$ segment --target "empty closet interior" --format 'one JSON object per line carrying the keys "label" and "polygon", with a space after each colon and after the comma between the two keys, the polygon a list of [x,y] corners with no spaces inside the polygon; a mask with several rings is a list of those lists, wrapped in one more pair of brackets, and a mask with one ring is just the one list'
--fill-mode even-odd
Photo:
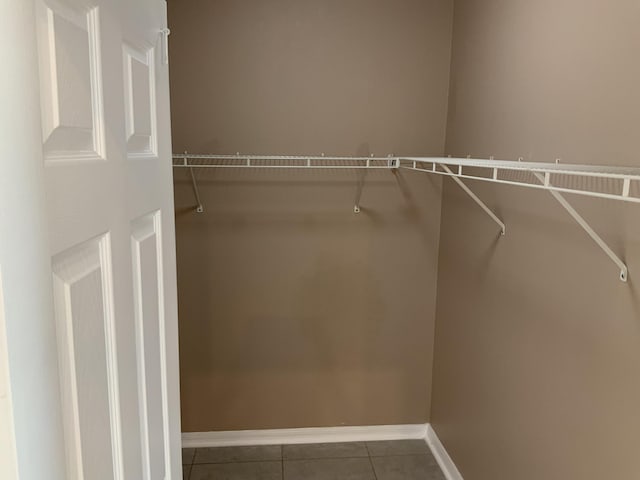
{"label": "empty closet interior", "polygon": [[519,0],[276,0],[266,1],[168,1],[179,304],[182,432],[202,432],[316,427],[431,424],[464,479],[631,479],[640,476],[640,276],[640,33],[637,1]]}

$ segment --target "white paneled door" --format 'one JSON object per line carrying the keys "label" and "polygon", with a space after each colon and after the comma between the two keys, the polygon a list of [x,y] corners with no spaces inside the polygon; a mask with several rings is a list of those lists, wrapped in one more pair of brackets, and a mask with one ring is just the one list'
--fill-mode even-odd
{"label": "white paneled door", "polygon": [[[11,429],[5,440],[15,453],[0,461],[20,479],[111,480],[176,480],[181,478],[178,374],[176,284],[167,52],[166,7],[165,0],[4,0],[0,12],[9,31],[1,33],[3,64],[12,77],[0,84],[2,99],[13,99],[0,114],[1,139],[13,143],[14,154],[10,159],[3,156],[10,150],[0,147],[1,203],[0,272],[4,315],[0,312],[6,347],[0,354],[0,372],[6,366],[6,410]],[[32,349],[28,359],[23,349]]]}

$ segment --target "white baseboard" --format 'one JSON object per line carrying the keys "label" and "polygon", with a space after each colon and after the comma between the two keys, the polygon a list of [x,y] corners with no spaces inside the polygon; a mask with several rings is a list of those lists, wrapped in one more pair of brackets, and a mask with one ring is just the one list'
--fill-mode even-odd
{"label": "white baseboard", "polygon": [[447,480],[463,480],[462,476],[432,427],[427,423],[426,436],[426,441],[445,476]]}
{"label": "white baseboard", "polygon": [[187,448],[262,445],[274,445],[368,441],[418,439],[425,440],[441,468],[447,480],[464,480],[431,426],[427,424],[408,425],[356,426],[304,428],[264,430],[226,431],[212,432],[188,432],[182,433],[182,447]]}
{"label": "white baseboard", "polygon": [[413,425],[353,426],[304,428],[264,430],[255,430],[216,432],[186,432],[182,434],[182,445],[186,448],[193,448],[231,446],[264,445],[320,443],[413,439],[422,439],[426,438],[427,424],[416,424]]}

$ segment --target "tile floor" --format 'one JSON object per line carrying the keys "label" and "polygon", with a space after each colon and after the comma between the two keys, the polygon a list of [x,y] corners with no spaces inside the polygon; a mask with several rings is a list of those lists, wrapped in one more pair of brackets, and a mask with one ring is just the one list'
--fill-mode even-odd
{"label": "tile floor", "polygon": [[446,480],[425,442],[421,440],[392,441],[291,445],[183,449],[183,462],[184,480]]}

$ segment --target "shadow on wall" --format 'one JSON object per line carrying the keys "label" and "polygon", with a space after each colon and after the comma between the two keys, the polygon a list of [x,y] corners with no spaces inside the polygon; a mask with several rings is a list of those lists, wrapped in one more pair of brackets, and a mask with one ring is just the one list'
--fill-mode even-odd
{"label": "shadow on wall", "polygon": [[[438,247],[440,182],[426,175],[405,172],[371,171],[364,177],[357,171],[265,171],[204,169],[198,174],[205,214],[193,212],[193,196],[187,171],[176,170],[176,190],[182,386],[200,391],[200,402],[209,402],[224,411],[262,408],[266,417],[272,408],[267,400],[260,402],[254,396],[276,396],[282,404],[308,397],[308,388],[330,389],[334,403],[289,406],[293,409],[304,409],[310,421],[337,408],[335,404],[352,405],[364,417],[386,406],[384,400],[373,406],[371,400],[383,387],[394,400],[390,402],[398,412],[413,412],[418,404],[422,414],[409,416],[407,422],[426,418],[433,326],[434,297]],[[237,384],[245,379],[272,379],[269,393],[257,385],[253,394]],[[362,212],[354,215],[352,202],[359,185],[362,189]],[[307,394],[279,391],[278,378],[288,377],[287,389],[307,389]],[[185,410],[193,400],[189,392]],[[325,379],[306,383],[309,378]]]}
{"label": "shadow on wall", "polygon": [[[330,208],[309,212],[297,208],[294,199],[300,192],[292,192],[288,204],[298,211],[265,210],[265,203],[274,198],[255,200],[255,213],[243,206],[242,211],[231,211],[206,193],[216,189],[307,190],[318,187],[354,190],[358,181],[257,180],[252,173],[249,180],[199,182],[206,213],[195,214],[192,206],[179,208],[176,215],[180,224],[178,250],[187,261],[178,261],[179,273],[191,276],[189,293],[182,291],[181,308],[183,315],[202,338],[214,338],[215,348],[202,341],[189,348],[196,368],[243,369],[248,367],[262,369],[345,368],[388,363],[383,354],[395,337],[400,341],[397,327],[405,324],[408,329],[415,318],[401,318],[390,324],[389,298],[400,285],[383,280],[385,268],[393,271],[394,278],[400,279],[407,263],[413,263],[412,271],[434,269],[437,261],[437,224],[427,219],[403,173],[384,173],[386,180],[369,179],[364,186],[401,193],[402,201],[363,207],[360,214],[353,214],[351,203],[334,201]],[[393,363],[402,364],[405,354],[401,352],[392,356]],[[190,189],[189,181],[176,181],[177,188]],[[231,323],[220,317],[222,312],[235,318]],[[434,190],[440,192],[438,182],[432,182]],[[383,264],[382,270],[374,267],[375,262]],[[188,241],[190,252],[182,250]],[[185,293],[193,299],[185,302]],[[420,340],[412,342],[419,349]],[[401,345],[392,343],[391,350]]]}

